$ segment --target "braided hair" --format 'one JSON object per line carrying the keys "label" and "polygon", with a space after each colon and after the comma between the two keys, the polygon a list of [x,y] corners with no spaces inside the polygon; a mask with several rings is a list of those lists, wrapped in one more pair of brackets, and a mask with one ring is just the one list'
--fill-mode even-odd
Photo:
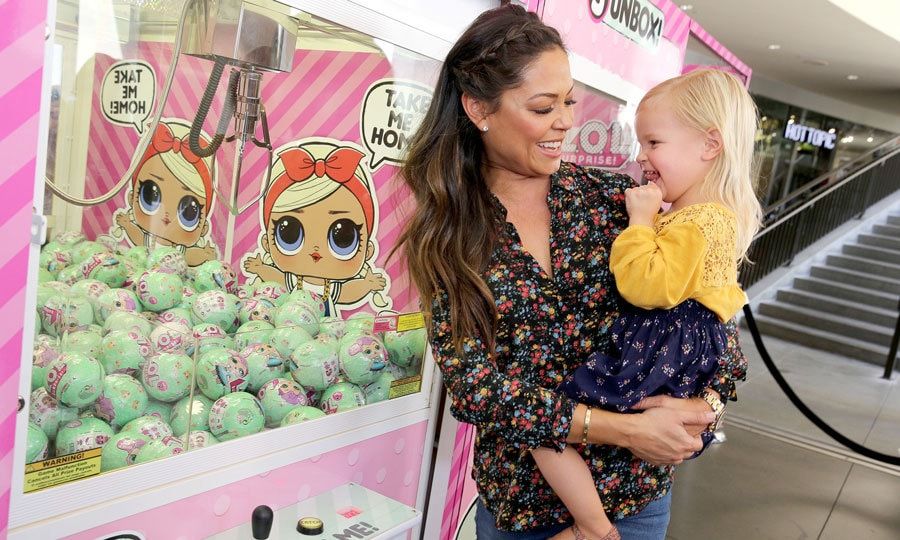
{"label": "braided hair", "polygon": [[419,129],[411,140],[401,175],[414,196],[417,204],[401,235],[396,249],[402,249],[408,261],[412,279],[421,297],[429,329],[431,325],[431,309],[446,294],[448,305],[442,307],[450,313],[452,338],[458,354],[463,354],[462,343],[465,338],[480,338],[492,352],[496,335],[497,311],[492,294],[482,276],[497,241],[498,229],[482,167],[485,160],[485,150],[480,133],[466,115],[461,99],[464,94],[483,102],[489,114],[498,110],[503,92],[520,86],[526,69],[544,52],[565,48],[559,33],[542,22],[537,15],[515,5],[504,5],[483,13],[468,27],[448,53],[439,75],[431,105]]}

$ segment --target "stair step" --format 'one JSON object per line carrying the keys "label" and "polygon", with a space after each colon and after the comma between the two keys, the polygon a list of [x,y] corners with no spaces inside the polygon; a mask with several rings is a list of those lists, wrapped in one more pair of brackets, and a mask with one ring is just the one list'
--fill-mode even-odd
{"label": "stair step", "polygon": [[868,234],[864,233],[859,235],[857,239],[859,244],[874,246],[897,251],[900,251],[900,238],[895,238],[888,236],[873,234]]}
{"label": "stair step", "polygon": [[816,294],[811,292],[792,289],[782,289],[776,292],[776,299],[780,302],[791,304],[806,308],[819,310],[828,313],[839,313],[844,317],[885,327],[890,331],[894,329],[898,316],[897,312],[885,309],[876,308],[868,305],[842,300],[829,296]]}
{"label": "stair step", "polygon": [[883,309],[896,310],[898,306],[898,300],[895,294],[884,293],[853,285],[812,277],[798,277],[793,280],[795,288],[823,295],[833,296],[840,299],[874,306]]}
{"label": "stair step", "polygon": [[843,268],[828,266],[813,266],[810,270],[811,276],[840,283],[844,283],[863,288],[872,289],[877,291],[896,295],[900,295],[900,280],[896,280],[881,276],[858,272]]}
{"label": "stair step", "polygon": [[896,226],[900,226],[900,215],[889,215],[887,218],[887,224]]}
{"label": "stair step", "polygon": [[[900,252],[889,249],[878,247],[852,243],[847,243],[842,246],[842,252],[848,255],[896,265],[900,265]],[[900,266],[897,267],[897,276],[900,276]]]}
{"label": "stair step", "polygon": [[796,324],[776,319],[760,314],[753,314],[761,333],[804,345],[809,347],[826,351],[833,354],[842,355],[878,365],[883,367],[888,353],[888,348],[879,346],[863,341],[833,334],[822,330],[812,329]]}
{"label": "stair step", "polygon": [[897,279],[900,275],[900,265],[844,254],[827,255],[826,262],[829,265],[844,268],[864,273],[883,276],[892,279]]}
{"label": "stair step", "polygon": [[821,311],[822,310],[777,302],[761,302],[758,307],[759,313],[772,317],[851,338],[861,340],[885,347],[889,347],[893,334],[893,328],[888,328]]}
{"label": "stair step", "polygon": [[894,237],[900,237],[900,226],[896,225],[881,224],[873,225],[873,232],[877,234],[889,236]]}

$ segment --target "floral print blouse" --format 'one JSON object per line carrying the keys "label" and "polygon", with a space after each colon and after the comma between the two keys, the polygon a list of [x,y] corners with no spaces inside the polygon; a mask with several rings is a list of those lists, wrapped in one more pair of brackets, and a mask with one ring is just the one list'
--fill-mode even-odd
{"label": "floral print blouse", "polygon": [[[611,242],[628,224],[623,192],[634,183],[627,175],[583,168],[565,162],[552,177],[547,201],[551,212],[551,262],[554,276],[548,275],[522,245],[514,226],[505,220],[506,211],[497,198],[493,200],[501,234],[484,277],[493,294],[500,317],[495,349],[491,355],[479,337],[464,339],[464,358],[455,354],[446,293],[438,294],[432,305],[432,347],[443,377],[455,419],[477,425],[473,475],[481,498],[501,530],[522,531],[571,520],[567,510],[541,475],[529,451],[540,446],[563,449],[576,403],[555,390],[566,375],[596,351],[606,352],[609,346],[608,329],[617,316],[619,298],[609,266]],[[634,513],[670,490],[674,467],[654,466],[635,457],[626,449],[611,445],[574,445],[588,464],[608,514],[615,519]],[[740,350],[734,321],[726,324],[729,354],[721,360],[712,388],[734,400],[734,381],[745,379],[746,361]]]}

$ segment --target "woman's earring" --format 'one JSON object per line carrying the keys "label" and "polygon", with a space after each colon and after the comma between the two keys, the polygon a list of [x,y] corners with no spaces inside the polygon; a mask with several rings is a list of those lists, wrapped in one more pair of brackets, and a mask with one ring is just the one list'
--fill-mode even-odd
{"label": "woman's earring", "polygon": [[488,131],[488,127],[489,126],[485,125],[481,127],[483,132],[487,132]]}

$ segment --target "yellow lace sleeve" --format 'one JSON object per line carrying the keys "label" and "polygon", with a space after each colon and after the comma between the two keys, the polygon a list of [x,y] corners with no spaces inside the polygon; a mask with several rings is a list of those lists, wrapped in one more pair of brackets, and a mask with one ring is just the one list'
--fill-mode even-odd
{"label": "yellow lace sleeve", "polygon": [[631,304],[644,309],[669,309],[689,298],[701,287],[707,244],[705,236],[695,223],[684,222],[668,225],[657,232],[647,226],[629,226],[613,243],[610,258],[610,266],[616,280],[616,286],[623,298]]}
{"label": "yellow lace sleeve", "polygon": [[661,217],[656,225],[658,231],[682,223],[695,223],[706,240],[707,251],[703,264],[701,284],[704,288],[721,287],[736,284],[736,218],[730,210],[718,204],[700,204],[690,206],[678,212]]}

